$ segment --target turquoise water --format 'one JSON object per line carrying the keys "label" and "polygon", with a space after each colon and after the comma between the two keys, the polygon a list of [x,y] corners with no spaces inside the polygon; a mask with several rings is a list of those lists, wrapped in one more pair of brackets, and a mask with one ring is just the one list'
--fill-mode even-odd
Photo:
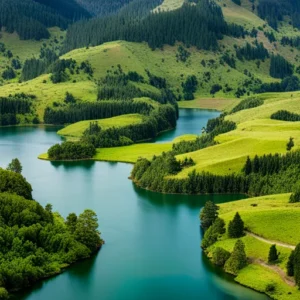
{"label": "turquoise water", "polygon": [[[140,299],[220,299],[224,300],[239,299],[268,299],[265,296],[233,283],[232,278],[210,264],[200,249],[201,235],[198,218],[200,209],[209,198],[219,203],[242,198],[238,195],[208,195],[202,196],[164,195],[139,189],[128,179],[132,165],[120,163],[88,162],[51,163],[37,159],[38,154],[45,152],[49,147],[60,140],[56,133],[56,128],[13,127],[11,128],[0,128],[0,166],[5,167],[13,157],[18,157],[23,165],[23,173],[34,188],[33,196],[43,205],[52,202],[54,211],[59,211],[65,218],[69,212],[81,213],[86,207],[95,210],[98,216],[102,236],[106,243],[96,257],[76,264],[68,269],[62,274],[39,283],[29,290],[17,295],[17,299],[41,300],[60,300],[103,299],[107,300]],[[215,112],[181,110],[182,117],[173,133],[165,133],[166,141],[185,133],[196,133],[197,127],[202,128],[209,118],[217,116]],[[159,141],[163,141],[164,135],[160,135]]]}

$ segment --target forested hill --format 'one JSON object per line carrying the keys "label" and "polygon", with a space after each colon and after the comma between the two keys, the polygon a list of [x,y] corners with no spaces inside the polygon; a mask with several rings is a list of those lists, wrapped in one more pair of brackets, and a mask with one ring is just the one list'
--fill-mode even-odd
{"label": "forested hill", "polygon": [[89,18],[90,14],[73,0],[0,0],[0,28],[5,28],[6,31],[10,33],[17,32],[21,39],[26,40],[32,39],[39,40],[51,37],[47,28],[56,26],[62,29],[66,29],[69,24],[77,20],[84,18]]}

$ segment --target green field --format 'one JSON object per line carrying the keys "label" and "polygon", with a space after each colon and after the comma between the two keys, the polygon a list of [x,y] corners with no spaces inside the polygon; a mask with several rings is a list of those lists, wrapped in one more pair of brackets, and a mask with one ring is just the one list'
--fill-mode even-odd
{"label": "green field", "polygon": [[157,7],[153,10],[154,12],[165,11],[169,11],[174,10],[179,8],[183,5],[184,1],[185,0],[164,0],[162,4]]}
{"label": "green field", "polygon": [[[162,152],[166,152],[171,150],[174,143],[177,143],[183,140],[192,140],[196,138],[196,136],[191,134],[187,134],[189,135],[185,135],[175,138],[172,142],[166,143],[144,143],[136,144],[128,146],[111,148],[105,148],[97,149],[97,152],[93,159],[93,160],[98,161],[111,161],[118,162],[135,163],[140,157],[144,157],[148,159],[152,159],[155,154],[157,156],[162,154]],[[39,155],[39,159],[48,160],[48,155],[46,154]]]}
{"label": "green field", "polygon": [[121,127],[129,125],[139,124],[143,121],[143,116],[138,114],[127,114],[129,115],[124,115],[111,118],[104,119],[98,120],[93,120],[81,121],[70,125],[58,131],[57,133],[62,136],[69,137],[73,137],[80,138],[83,134],[86,129],[88,129],[90,122],[97,122],[100,127],[104,130],[113,127]]}
{"label": "green field", "polygon": [[[270,245],[277,242],[286,243],[296,246],[300,241],[300,233],[296,230],[300,225],[300,203],[292,204],[288,203],[290,194],[280,194],[260,197],[220,204],[219,216],[223,219],[227,225],[237,211],[239,212],[247,230],[257,235],[266,239],[265,241],[259,240],[258,238],[247,235],[241,238],[245,245],[246,254],[250,262],[248,266],[240,271],[235,279],[238,282],[259,291],[264,292],[267,284],[274,283],[276,287],[274,294],[270,294],[276,299],[299,299],[300,293],[294,286],[287,283],[290,279],[285,276],[286,269],[286,265],[291,249],[286,246],[277,245],[277,248],[280,253],[279,258],[276,264],[271,266],[267,264]],[[216,247],[222,247],[228,251],[232,252],[236,239],[229,239],[226,233],[223,237],[208,249],[209,257]],[[292,295],[287,298],[288,292],[292,292]]]}
{"label": "green field", "polygon": [[[291,136],[295,139],[295,149],[300,148],[300,122],[289,122],[273,120],[270,119],[271,114],[283,109],[293,112],[300,113],[299,101],[300,101],[299,93],[294,93],[293,98],[290,93],[276,94],[267,94],[264,105],[259,107],[243,110],[228,116],[226,118],[237,123],[238,125],[236,130],[220,135],[216,137],[217,145],[193,152],[188,154],[195,162],[195,166],[185,169],[175,176],[179,178],[185,178],[194,168],[198,171],[208,171],[217,174],[240,173],[246,160],[247,156],[252,157],[256,155],[260,155],[272,153],[286,153],[286,144]],[[179,155],[177,159],[182,159],[184,155]]]}

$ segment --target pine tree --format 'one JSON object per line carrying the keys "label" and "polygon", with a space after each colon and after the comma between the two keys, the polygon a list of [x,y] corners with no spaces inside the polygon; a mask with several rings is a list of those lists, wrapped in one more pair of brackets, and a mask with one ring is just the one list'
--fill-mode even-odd
{"label": "pine tree", "polygon": [[294,250],[293,250],[290,255],[287,263],[287,275],[290,276],[294,276]]}
{"label": "pine tree", "polygon": [[237,212],[234,217],[232,221],[229,222],[228,230],[228,234],[230,238],[239,238],[243,236],[244,234],[244,223],[240,216],[238,212]]}
{"label": "pine tree", "polygon": [[240,240],[237,240],[237,241],[231,254],[230,258],[226,261],[225,266],[225,271],[235,275],[239,272],[238,271],[245,267],[247,264],[247,259],[245,251],[245,247],[244,243]]}
{"label": "pine tree", "polygon": [[287,151],[290,151],[294,146],[294,140],[293,142],[294,138],[292,137],[290,137],[289,141],[286,146]]}
{"label": "pine tree", "polygon": [[268,260],[269,263],[273,263],[277,261],[279,256],[279,252],[278,254],[276,246],[275,244],[271,246],[269,251]]}
{"label": "pine tree", "polygon": [[205,204],[205,205],[200,214],[201,226],[204,229],[208,229],[214,222],[217,218],[218,216],[218,212],[219,208],[215,203],[211,201],[207,201]]}
{"label": "pine tree", "polygon": [[252,171],[252,164],[250,159],[248,155],[244,169],[245,173],[245,175],[249,175]]}

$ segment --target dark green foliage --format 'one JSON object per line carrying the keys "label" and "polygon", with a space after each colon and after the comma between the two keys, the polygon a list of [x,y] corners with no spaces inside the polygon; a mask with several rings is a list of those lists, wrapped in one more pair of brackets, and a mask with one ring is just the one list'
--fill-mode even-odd
{"label": "dark green foliage", "polygon": [[296,91],[300,89],[300,81],[298,77],[294,75],[286,77],[279,83],[279,82],[268,83],[264,83],[254,89],[254,92],[258,93],[273,92],[285,92]]}
{"label": "dark green foliage", "polygon": [[67,91],[65,97],[64,102],[67,104],[72,104],[76,103],[76,100],[74,96],[72,96],[74,95],[68,92]]}
{"label": "dark green foliage", "polygon": [[22,166],[19,160],[17,159],[19,158],[14,158],[16,159],[12,159],[11,164],[10,162],[7,168],[8,171],[10,171],[21,174],[22,172]]}
{"label": "dark green foliage", "polygon": [[22,68],[21,62],[17,59],[13,59],[11,62],[11,67],[16,70],[18,70]]}
{"label": "dark green foliage", "polygon": [[10,33],[16,31],[19,35],[21,39],[32,39],[39,40],[45,38],[49,38],[50,35],[46,27],[52,27],[57,26],[63,29],[66,29],[68,24],[80,19],[83,17],[88,18],[89,14],[83,9],[73,0],[34,0],[36,1],[28,0],[12,0],[8,1],[4,0],[0,0],[0,8],[1,12],[0,21],[1,27],[5,27],[5,30]]}
{"label": "dark green foliage", "polygon": [[204,229],[208,229],[214,222],[218,216],[218,212],[219,208],[215,203],[211,201],[207,201],[204,206],[200,214],[201,226]]}
{"label": "dark green foliage", "polygon": [[222,267],[224,266],[226,262],[229,258],[231,254],[226,250],[220,247],[218,247],[214,249],[212,256],[212,262],[217,265]]}
{"label": "dark green foliage", "polygon": [[8,80],[12,79],[16,77],[16,73],[15,72],[13,69],[14,68],[8,67],[2,72],[2,77],[3,79]]}
{"label": "dark green foliage", "polygon": [[241,5],[241,0],[233,0],[231,1],[238,5]]}
{"label": "dark green foliage", "polygon": [[294,146],[294,138],[290,137],[288,142],[286,146],[287,151],[290,151]]}
{"label": "dark green foliage", "polygon": [[47,67],[44,61],[39,59],[33,58],[29,59],[27,59],[24,64],[24,66],[22,70],[22,74],[21,79],[25,81],[35,78],[42,74],[46,71],[46,67]]}
{"label": "dark green foliage", "polygon": [[223,54],[220,60],[220,62],[222,65],[226,64],[232,68],[236,68],[236,63],[235,59],[233,55],[230,56],[228,52],[227,52]]}
{"label": "dark green foliage", "polygon": [[290,276],[294,276],[294,266],[295,268],[294,264],[295,256],[294,258],[295,253],[294,250],[292,250],[288,260],[286,268],[287,268],[287,275]]}
{"label": "dark green foliage", "polygon": [[13,193],[15,194],[23,197],[30,200],[32,199],[32,188],[31,186],[21,174],[14,172],[6,170],[0,168],[0,193],[8,192],[9,193]]}
{"label": "dark green foliage", "polygon": [[244,223],[240,216],[238,212],[237,212],[234,217],[233,220],[230,221],[228,227],[228,236],[231,238],[239,238],[243,236],[244,234]]}
{"label": "dark green foliage", "polygon": [[70,213],[67,217],[65,223],[68,228],[69,231],[73,234],[75,232],[78,218],[76,214],[74,213]]}
{"label": "dark green foliage", "polygon": [[293,73],[293,65],[292,65],[283,57],[279,55],[272,55],[271,57],[270,74],[272,77],[277,78],[284,78],[292,75]]}
{"label": "dark green foliage", "polygon": [[288,46],[298,48],[300,47],[300,37],[289,37],[283,36],[285,37],[282,37],[281,41],[281,45],[286,46]]}
{"label": "dark green foliage", "polygon": [[294,252],[294,275],[295,281],[297,286],[300,287],[300,244],[298,244],[295,249]]}
{"label": "dark green foliage", "polygon": [[91,65],[89,61],[85,61],[81,63],[80,68],[82,71],[83,69],[83,72],[91,76],[93,76],[93,70]]}
{"label": "dark green foliage", "polygon": [[263,105],[264,101],[262,99],[254,98],[248,98],[244,100],[243,100],[236,106],[232,109],[231,113],[235,113],[242,110],[253,108]]}
{"label": "dark green foliage", "polygon": [[264,34],[268,39],[270,43],[272,43],[276,41],[276,38],[273,32],[272,31],[270,32],[264,32]]}
{"label": "dark green foliage", "polygon": [[91,158],[95,155],[96,151],[94,146],[91,144],[82,143],[78,142],[64,142],[61,144],[57,144],[51,147],[48,151],[48,153],[49,159],[54,160],[67,160],[86,159]]}
{"label": "dark green foliage", "polygon": [[299,2],[294,0],[259,0],[259,3],[257,7],[258,14],[261,18],[266,20],[270,26],[277,30],[278,26],[278,22],[283,20],[284,16],[287,16],[291,18],[292,25],[298,29],[300,24],[299,21],[299,15],[300,9]]}
{"label": "dark green foliage", "polygon": [[[286,170],[291,166],[300,166],[300,151],[298,150],[294,150],[296,151],[289,152],[285,154],[274,154],[264,155],[259,157],[257,156],[256,155],[254,159],[251,159],[252,173],[259,173],[264,176],[268,174],[271,175],[275,173],[279,173]],[[244,166],[244,171],[246,168],[246,166]]]}
{"label": "dark green foliage", "polygon": [[237,240],[232,253],[231,252],[230,258],[226,261],[225,266],[225,270],[230,273],[236,275],[237,275],[237,273],[247,265],[247,258],[245,252],[245,247],[244,243],[240,240]]}
{"label": "dark green foliage", "polygon": [[177,61],[186,62],[189,57],[190,57],[191,53],[185,49],[181,44],[177,49],[177,51],[176,55]]}
{"label": "dark green foliage", "polygon": [[126,18],[121,15],[87,21],[78,22],[69,28],[66,39],[64,50],[66,52],[72,49],[82,47],[89,45],[98,45],[108,41],[119,40],[124,40],[136,42],[146,41],[152,49],[162,48],[164,44],[174,45],[176,41],[180,41],[187,45],[193,45],[200,49],[217,49],[217,39],[230,30],[225,22],[222,13],[221,8],[212,1],[204,0],[193,6],[186,4],[179,9],[173,11],[151,14],[144,18],[139,19],[134,17]]}
{"label": "dark green foliage", "polygon": [[42,74],[47,72],[48,70],[50,65],[57,61],[58,60],[58,56],[54,50],[48,48],[42,47],[40,51],[40,57],[39,59],[35,58],[27,59],[24,64],[24,66],[22,70],[22,74],[21,79],[25,81],[35,78]]}
{"label": "dark green foliage", "polygon": [[175,108],[169,104],[167,105],[163,105],[151,112],[149,116],[144,116],[142,124],[135,124],[117,128],[115,127],[104,130],[95,131],[90,135],[91,129],[90,127],[88,131],[86,131],[81,141],[91,143],[97,148],[106,147],[115,147],[128,145],[141,141],[145,140],[152,139],[158,135],[162,131],[176,127],[177,114]]}
{"label": "dark green foliage", "polygon": [[278,260],[279,256],[279,252],[278,254],[277,250],[275,243],[273,246],[272,244],[269,250],[268,261],[268,263],[274,263]]}
{"label": "dark green foliage", "polygon": [[249,175],[252,171],[252,163],[249,156],[248,155],[246,162],[246,163],[243,170],[244,170],[245,174],[245,175]]}
{"label": "dark green foliage", "polygon": [[268,293],[272,293],[276,290],[276,286],[275,283],[268,283],[266,286],[265,291]]}
{"label": "dark green foliage", "polygon": [[18,121],[17,114],[23,114],[30,113],[31,109],[32,99],[33,101],[34,97],[30,95],[20,94],[15,94],[14,96],[4,97],[0,97],[0,126],[15,125],[19,122]]}
{"label": "dark green foliage", "polygon": [[210,246],[214,244],[218,239],[220,235],[224,234],[226,230],[225,229],[225,224],[224,220],[220,218],[216,218],[214,222],[205,232],[203,239],[201,243],[201,247],[204,249],[206,249]]}
{"label": "dark green foliage", "polygon": [[195,93],[197,89],[198,81],[195,75],[189,75],[184,83],[182,83],[182,86],[184,95],[184,99],[187,100],[193,100],[194,98],[193,92],[194,93]]}
{"label": "dark green foliage", "polygon": [[269,55],[268,50],[264,47],[263,43],[258,43],[257,41],[254,48],[252,45],[247,42],[245,46],[240,48],[237,48],[236,51],[237,58],[241,60],[245,59],[248,60],[254,60],[258,59],[263,60],[269,57]]}
{"label": "dark green foliage", "polygon": [[222,90],[223,87],[219,84],[215,84],[211,87],[210,94],[213,95],[221,90]]}
{"label": "dark green foliage", "polygon": [[75,232],[74,230],[74,235],[77,241],[81,243],[91,250],[93,252],[94,252],[100,247],[102,242],[100,238],[100,232],[97,230],[98,226],[98,221],[97,216],[95,212],[91,210],[86,210],[81,214],[80,214],[76,221]]}
{"label": "dark green foliage", "polygon": [[71,106],[66,107],[54,108],[47,107],[44,116],[44,120],[46,124],[64,124],[73,123],[84,120],[91,120],[104,118],[108,118],[125,114],[139,113],[142,114],[149,114],[153,107],[149,104],[143,102],[125,101],[102,101],[98,102],[92,102],[78,103]]}
{"label": "dark green foliage", "polygon": [[277,112],[272,114],[271,117],[271,119],[279,120],[283,121],[296,122],[300,121],[300,114],[293,113],[285,110],[281,110]]}
{"label": "dark green foliage", "polygon": [[73,234],[58,215],[54,216],[51,210],[51,205],[47,205],[45,209],[36,201],[29,201],[19,196],[5,193],[0,194],[0,206],[1,226],[0,230],[1,240],[1,260],[0,264],[1,286],[11,291],[29,287],[37,281],[46,277],[62,271],[65,266],[79,260],[89,257],[102,243],[99,232],[97,230],[98,224],[94,213],[89,213],[87,217],[85,211],[78,219],[83,220],[80,225],[75,224],[80,232],[81,227],[86,225],[86,240],[82,239],[80,234]]}
{"label": "dark green foliage", "polygon": [[300,202],[300,189],[298,188],[295,192],[291,194],[289,201],[291,203],[296,203]]}

